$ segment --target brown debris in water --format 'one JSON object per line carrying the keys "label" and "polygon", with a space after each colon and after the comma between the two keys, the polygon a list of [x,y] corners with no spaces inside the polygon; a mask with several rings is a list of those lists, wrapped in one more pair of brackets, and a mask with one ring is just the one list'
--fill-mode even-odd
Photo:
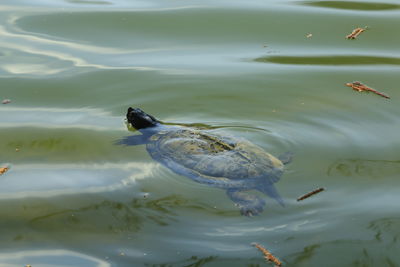
{"label": "brown debris in water", "polygon": [[308,193],[303,195],[298,198],[297,197],[297,201],[300,201],[310,197],[325,190],[325,188],[321,188],[323,187],[319,188],[318,188]]}
{"label": "brown debris in water", "polygon": [[389,99],[391,98],[387,95],[383,93],[369,87],[361,83],[361,82],[356,81],[351,83],[346,83],[345,85],[352,88],[354,90],[360,92],[364,91],[368,92],[372,92],[385,98]]}
{"label": "brown debris in water", "polygon": [[352,33],[346,36],[347,39],[356,39],[360,34],[366,30],[366,29],[361,28],[357,28],[353,30]]}
{"label": "brown debris in water", "polygon": [[269,251],[259,244],[257,243],[252,243],[253,247],[254,246],[262,252],[264,256],[265,260],[266,260],[275,264],[275,267],[279,267],[283,265],[282,264],[280,260],[273,255],[272,255],[270,251]]}
{"label": "brown debris in water", "polygon": [[1,175],[7,172],[9,169],[8,167],[0,167],[0,175]]}

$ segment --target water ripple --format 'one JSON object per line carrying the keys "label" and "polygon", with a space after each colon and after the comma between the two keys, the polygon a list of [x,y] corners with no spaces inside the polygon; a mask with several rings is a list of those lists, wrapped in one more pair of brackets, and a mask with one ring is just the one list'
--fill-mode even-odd
{"label": "water ripple", "polygon": [[0,128],[18,127],[25,126],[34,126],[48,128],[76,128],[96,130],[100,130],[121,129],[123,126],[121,118],[112,116],[108,113],[102,110],[98,109],[80,108],[82,109],[45,108],[13,107],[2,107],[0,110],[0,115],[2,119],[0,123]]}
{"label": "water ripple", "polygon": [[110,263],[91,256],[76,252],[68,250],[56,249],[51,250],[33,250],[13,252],[1,253],[0,256],[1,265],[5,267],[10,266],[28,266],[27,263],[29,263],[33,266],[54,266],[53,263],[57,262],[57,266],[61,267],[64,266],[71,266],[70,264],[66,264],[68,261],[69,263],[73,262],[75,266],[100,267],[107,267],[111,266]]}
{"label": "water ripple", "polygon": [[[4,26],[0,26],[0,36],[3,38],[0,41],[0,48],[7,50],[9,55],[6,59],[0,66],[5,72],[12,74],[47,75],[51,75],[56,74],[70,70],[74,67],[102,69],[123,69],[153,71],[159,71],[179,73],[182,70],[167,69],[144,66],[133,66],[130,64],[123,66],[111,62],[107,63],[95,63],[95,58],[100,54],[104,56],[127,55],[147,53],[152,53],[162,51],[167,51],[179,49],[175,47],[164,48],[136,49],[126,49],[106,47],[84,44],[74,41],[55,39],[43,34],[34,34],[23,30],[17,27],[16,23],[21,17],[13,15],[6,16],[10,30]],[[51,64],[51,68],[47,67]]]}
{"label": "water ripple", "polygon": [[266,62],[279,64],[302,65],[325,65],[329,66],[352,65],[400,65],[400,58],[394,57],[367,56],[358,55],[332,55],[328,56],[270,56],[257,58],[253,61],[265,63]]}
{"label": "water ripple", "polygon": [[389,3],[369,2],[342,1],[306,1],[299,4],[310,6],[326,8],[340,9],[351,10],[368,11],[372,11],[393,10],[400,9],[400,5],[396,4]]}
{"label": "water ripple", "polygon": [[382,160],[360,159],[340,159],[330,165],[327,171],[327,175],[331,176],[335,175],[339,175],[349,177],[362,178],[369,177],[373,178],[378,179],[390,176],[394,176],[399,173],[400,169],[400,160]]}
{"label": "water ripple", "polygon": [[110,5],[113,3],[111,2],[105,1],[101,1],[85,0],[67,0],[67,2],[74,4],[89,4],[94,5],[92,4],[103,5]]}
{"label": "water ripple", "polygon": [[62,195],[66,195],[86,193],[96,193],[117,190],[129,186],[137,180],[152,176],[153,170],[158,168],[156,163],[134,163],[114,163],[85,165],[79,164],[54,164],[50,165],[42,164],[34,164],[12,165],[11,170],[0,181],[1,186],[0,199],[17,199],[29,197],[37,197],[44,198]]}

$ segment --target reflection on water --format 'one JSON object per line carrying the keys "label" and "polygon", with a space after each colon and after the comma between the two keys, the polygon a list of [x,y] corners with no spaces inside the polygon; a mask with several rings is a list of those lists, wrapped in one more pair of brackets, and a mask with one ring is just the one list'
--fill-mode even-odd
{"label": "reflection on water", "polygon": [[11,25],[10,29],[0,25],[0,36],[3,38],[0,42],[0,48],[8,52],[6,56],[6,60],[0,64],[0,75],[2,75],[1,69],[7,74],[14,74],[19,75],[23,74],[30,75],[49,75],[58,74],[64,72],[70,72],[74,67],[78,67],[80,71],[87,70],[91,68],[102,69],[119,69],[142,70],[155,70],[155,68],[145,66],[119,65],[115,65],[115,60],[111,60],[107,64],[97,63],[96,54],[101,53],[105,59],[107,54],[113,58],[118,54],[122,55],[132,53],[142,53],[142,50],[130,50],[113,48],[79,43],[66,40],[62,38],[50,38],[46,35],[34,35],[30,32],[22,30],[14,24],[19,18],[11,15],[7,22]]}
{"label": "reflection on water", "polygon": [[4,128],[28,126],[44,127],[49,128],[73,128],[97,130],[108,130],[121,128],[121,117],[111,116],[111,114],[100,109],[79,108],[75,109],[71,108],[52,108],[14,107],[10,106],[8,107],[3,107],[0,111],[1,120],[0,123],[0,127]]}
{"label": "reflection on water", "polygon": [[392,175],[397,175],[400,171],[400,161],[378,160],[351,159],[342,159],[344,160],[339,160],[328,167],[327,173],[329,176],[334,175],[364,177],[381,178],[386,177]]}
{"label": "reflection on water", "polygon": [[70,263],[74,263],[73,266],[97,267],[107,267],[112,266],[107,262],[94,257],[71,251],[67,250],[32,250],[30,251],[22,251],[6,253],[1,253],[0,258],[1,266],[5,267],[22,266],[50,266],[65,267],[72,266]]}
{"label": "reflection on water", "polygon": [[400,236],[400,217],[394,217],[390,218],[385,218],[379,219],[372,221],[367,228],[375,232],[375,236],[374,236],[376,241],[383,242],[389,246],[390,247],[394,247],[395,249],[398,245],[399,240]]}
{"label": "reflection on water", "polygon": [[311,6],[340,9],[357,10],[371,11],[390,10],[399,9],[400,5],[390,3],[368,2],[343,1],[304,1],[306,2],[301,2],[301,4]]}
{"label": "reflection on water", "polygon": [[215,208],[174,194],[168,196],[155,199],[143,198],[135,198],[128,202],[106,200],[78,208],[59,208],[56,206],[41,207],[40,209],[51,210],[38,216],[36,211],[35,216],[29,220],[30,226],[37,230],[56,232],[61,228],[68,232],[103,233],[137,232],[142,228],[144,223],[149,221],[161,226],[167,226],[172,222],[177,222],[179,217],[179,212],[183,209],[188,209],[210,213],[223,214],[227,212],[216,211]]}
{"label": "reflection on water", "polygon": [[365,56],[350,55],[348,56],[339,55],[332,56],[273,56],[256,58],[254,61],[259,62],[267,62],[279,64],[291,64],[296,65],[300,64],[305,65],[400,65],[400,58],[392,57]]}
{"label": "reflection on water", "polygon": [[66,0],[67,2],[75,4],[101,4],[110,5],[113,3],[106,1],[102,1],[86,0]]}
{"label": "reflection on water", "polygon": [[199,258],[196,256],[192,256],[191,258],[184,260],[180,262],[173,263],[153,264],[144,264],[144,266],[153,267],[179,267],[183,266],[188,267],[199,267],[203,266],[208,263],[214,262],[214,261],[219,258],[215,256],[203,257],[205,258]]}
{"label": "reflection on water", "polygon": [[156,264],[145,263],[144,266],[149,267],[204,267],[202,266],[209,267],[219,267],[223,266],[238,267],[256,267],[267,266],[263,257],[259,257],[255,259],[239,259],[241,258],[233,259],[225,259],[221,257],[217,256],[205,256],[203,257],[193,256],[189,258],[179,261],[174,261],[172,260],[164,263],[160,263]]}
{"label": "reflection on water", "polygon": [[[360,239],[355,237],[351,239],[352,233],[349,233],[349,239],[340,239],[332,241],[312,244],[305,247],[302,252],[291,255],[288,259],[294,266],[319,266],[322,262],[324,266],[398,266],[398,243],[400,235],[400,220],[397,216],[390,218],[384,218],[371,221],[365,229],[370,230],[368,235],[364,235],[365,238]],[[339,257],[336,255],[342,255]]]}
{"label": "reflection on water", "polygon": [[317,250],[322,246],[319,244],[314,244],[312,245],[311,245],[304,247],[303,251],[295,255],[295,259],[293,261],[296,265],[297,266],[302,266],[302,264],[307,263],[312,259],[317,252]]}
{"label": "reflection on water", "polygon": [[97,233],[95,232],[104,233],[136,232],[140,230],[143,224],[143,220],[139,210],[133,209],[132,205],[128,205],[120,202],[106,200],[97,204],[93,204],[76,209],[70,209],[56,210],[44,215],[33,218],[29,222],[32,228],[41,231],[52,232],[56,232],[62,227],[65,231],[72,232]]}
{"label": "reflection on water", "polygon": [[149,163],[134,163],[111,164],[113,163],[84,165],[64,164],[54,164],[50,167],[47,165],[34,164],[18,165],[13,165],[9,172],[0,179],[0,199],[22,199],[28,197],[33,197],[48,198],[60,195],[74,195],[82,193],[91,193],[108,192],[131,187],[137,180],[146,178],[151,176],[155,168],[155,164]]}
{"label": "reflection on water", "polygon": [[[235,210],[227,211],[222,210],[218,210],[213,206],[200,202],[194,200],[190,200],[180,195],[173,194],[168,196],[150,201],[145,202],[143,207],[153,210],[157,211],[163,215],[178,216],[178,211],[185,210],[192,210],[198,213],[202,212],[207,214],[228,215],[236,216]],[[140,201],[138,206],[137,205],[138,200],[133,200],[131,204],[134,207],[139,207],[143,203]],[[154,221],[158,217],[151,216],[146,216]],[[165,223],[157,221],[161,225]]]}

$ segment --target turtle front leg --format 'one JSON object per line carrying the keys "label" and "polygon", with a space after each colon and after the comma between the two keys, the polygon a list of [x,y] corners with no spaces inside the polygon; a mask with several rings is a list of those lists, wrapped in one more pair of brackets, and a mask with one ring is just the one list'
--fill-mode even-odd
{"label": "turtle front leg", "polygon": [[243,192],[243,190],[239,189],[227,189],[227,194],[230,198],[240,209],[241,214],[247,216],[253,216],[257,215],[263,211],[263,207],[265,206],[265,201],[261,198],[255,195]]}

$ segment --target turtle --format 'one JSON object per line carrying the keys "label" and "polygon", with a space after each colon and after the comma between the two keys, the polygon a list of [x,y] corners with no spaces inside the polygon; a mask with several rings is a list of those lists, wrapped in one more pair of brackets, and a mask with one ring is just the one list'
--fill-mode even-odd
{"label": "turtle", "polygon": [[142,134],[125,137],[117,141],[116,144],[129,146],[138,145],[146,145],[147,151],[154,160],[159,162],[177,174],[187,177],[199,183],[226,190],[227,195],[240,209],[241,214],[247,216],[259,215],[263,210],[266,203],[264,199],[250,191],[258,191],[276,200],[282,206],[286,205],[273,185],[282,177],[285,165],[291,162],[292,152],[287,152],[277,158],[247,140],[216,134],[202,128],[167,124],[160,121],[138,108],[129,107],[126,115],[128,126],[130,125]]}

